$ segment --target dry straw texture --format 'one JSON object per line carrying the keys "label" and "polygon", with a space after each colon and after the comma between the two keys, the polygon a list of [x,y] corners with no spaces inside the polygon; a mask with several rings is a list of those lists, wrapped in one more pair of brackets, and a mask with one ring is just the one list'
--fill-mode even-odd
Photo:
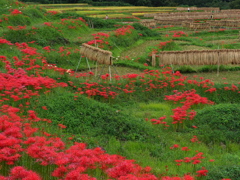
{"label": "dry straw texture", "polygon": [[111,56],[112,58],[112,52],[100,49],[101,48],[94,47],[85,43],[83,43],[80,50],[80,54],[84,56],[90,60],[96,61],[100,64],[104,64],[111,65],[113,64],[112,60]]}
{"label": "dry straw texture", "polygon": [[219,65],[236,64],[240,64],[240,49],[224,49],[220,50],[206,50],[196,51],[198,50],[190,51],[164,51],[159,54],[156,55],[159,59],[159,65],[210,65]]}

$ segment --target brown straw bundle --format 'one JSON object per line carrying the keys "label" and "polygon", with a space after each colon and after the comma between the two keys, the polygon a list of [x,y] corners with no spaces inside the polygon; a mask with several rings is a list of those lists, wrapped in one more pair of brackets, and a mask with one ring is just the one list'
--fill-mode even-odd
{"label": "brown straw bundle", "polygon": [[112,52],[108,51],[104,51],[103,53],[104,59],[104,64],[111,65],[111,61],[109,60],[111,60]]}
{"label": "brown straw bundle", "polygon": [[104,50],[101,50],[100,48],[98,57],[97,62],[100,64],[104,64],[104,57],[105,59],[104,54]]}
{"label": "brown straw bundle", "polygon": [[88,59],[93,60],[94,52],[94,48],[96,47],[91,46],[87,47],[89,48],[88,55]]}
{"label": "brown straw bundle", "polygon": [[99,53],[99,49],[98,48],[94,48],[93,55],[93,59],[91,60],[96,61],[98,60]]}

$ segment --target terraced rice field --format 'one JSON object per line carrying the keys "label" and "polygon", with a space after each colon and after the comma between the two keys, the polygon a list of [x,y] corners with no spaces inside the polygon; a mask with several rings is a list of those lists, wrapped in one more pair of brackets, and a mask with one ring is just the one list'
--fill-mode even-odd
{"label": "terraced rice field", "polygon": [[52,5],[54,4],[48,5],[40,5],[38,6],[43,7],[50,11],[65,12],[69,12],[73,11],[79,14],[85,15],[87,16],[96,17],[100,18],[105,17],[106,13],[110,18],[120,17],[135,16],[144,16],[144,14],[155,13],[166,13],[174,11],[177,7],[155,7],[137,6],[139,7],[131,6],[114,6],[108,7],[110,6],[100,7],[95,7],[84,3],[79,3],[81,4],[60,4]]}

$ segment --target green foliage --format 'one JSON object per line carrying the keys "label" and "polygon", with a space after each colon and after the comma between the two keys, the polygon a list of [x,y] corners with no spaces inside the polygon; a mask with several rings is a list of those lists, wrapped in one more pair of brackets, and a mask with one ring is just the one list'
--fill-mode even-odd
{"label": "green foliage", "polygon": [[178,49],[178,45],[173,41],[168,41],[163,43],[167,43],[165,45],[161,46],[159,47],[161,47],[161,51],[170,51]]}
{"label": "green foliage", "polygon": [[228,35],[238,34],[239,32],[238,30],[234,29],[229,29],[231,30],[227,30],[211,31],[202,31],[198,32],[200,31],[191,34],[190,36],[197,37],[203,37],[201,36],[208,37],[212,36],[215,37],[217,39],[219,39],[219,35],[220,37],[221,35],[226,37],[226,39]]}
{"label": "green foliage", "polygon": [[240,49],[240,44],[233,43],[231,44],[224,44],[223,47],[225,49]]}
{"label": "green foliage", "polygon": [[53,19],[57,19],[60,20],[58,19],[72,18],[85,17],[87,16],[77,14],[76,12],[66,12],[62,13],[58,13],[54,15],[49,15],[48,17]]}
{"label": "green foliage", "polygon": [[191,65],[193,66],[189,65],[180,65],[182,66],[178,66],[174,67],[174,71],[180,71],[182,73],[200,73],[207,72],[211,73],[213,72],[217,73],[218,69],[220,71],[218,72],[229,71],[239,71],[240,69],[240,67],[239,66],[235,66],[221,65],[218,67],[218,65],[205,65],[197,66]]}
{"label": "green foliage", "polygon": [[219,105],[214,105],[210,107],[207,107],[203,109],[198,111],[196,116],[194,120],[194,123],[199,127],[195,130],[200,136],[202,141],[209,143],[211,142],[226,143],[230,141],[239,143],[240,141],[240,108],[239,104],[217,104]]}
{"label": "green foliage", "polygon": [[33,29],[29,29],[17,30],[18,31],[13,30],[7,31],[5,34],[5,38],[12,42],[13,43],[20,42],[18,43],[27,42],[36,41],[37,44],[41,46],[45,46],[57,44],[65,44],[69,43],[69,41],[63,37],[63,36],[60,32],[53,28],[44,25],[34,30]]}
{"label": "green foliage", "polygon": [[[230,165],[211,167],[208,168],[209,172],[207,178],[207,180],[220,179],[228,178],[229,179],[236,180],[240,180],[240,168],[239,164],[237,165]],[[239,157],[234,157],[238,159],[238,163],[240,161]]]}
{"label": "green foliage", "polygon": [[145,65],[132,61],[120,60],[113,63],[118,66],[122,66],[129,67],[141,70],[150,69],[150,70],[154,70],[157,68],[150,66],[146,67]]}
{"label": "green foliage", "polygon": [[10,26],[16,26],[20,25],[21,26],[28,25],[32,24],[31,19],[29,17],[22,14],[18,14],[16,15],[12,15],[8,16],[8,23],[5,25]]}
{"label": "green foliage", "polygon": [[113,26],[117,24],[116,20],[111,19],[107,19],[106,21],[106,19],[94,18],[87,18],[88,22],[95,28],[110,28],[115,27]]}
{"label": "green foliage", "polygon": [[184,65],[179,67],[173,70],[178,71],[180,71],[182,73],[193,73],[198,71],[196,70],[192,67],[188,65]]}
{"label": "green foliage", "polygon": [[74,12],[66,12],[64,13],[59,13],[55,15],[51,15],[50,18],[56,19],[73,18],[77,18],[81,17],[88,23],[89,27],[98,28],[113,28],[117,23],[117,21],[112,19],[105,20],[105,19],[96,18],[88,17],[84,15],[78,14]]}
{"label": "green foliage", "polygon": [[[116,46],[124,47],[128,47],[136,42],[140,37],[138,33],[135,29],[130,29],[129,31],[123,32],[126,34],[120,35],[116,35],[115,32],[109,37],[109,41],[112,42],[109,44],[112,44]],[[118,31],[117,29],[116,31]]]}
{"label": "green foliage", "polygon": [[226,66],[222,65],[221,64],[218,68],[218,65],[205,65],[203,66],[196,71],[201,72],[217,72],[219,68],[219,71],[223,71],[227,70]]}
{"label": "green foliage", "polygon": [[[55,124],[61,123],[67,126],[66,132],[83,135],[96,136],[113,136],[121,140],[143,140],[152,136],[153,131],[150,125],[149,125],[143,120],[131,117],[131,115],[119,112],[114,108],[106,104],[100,103],[93,100],[89,99],[84,96],[80,96],[74,101],[74,94],[67,92],[59,92],[59,91],[47,96],[42,95],[39,99],[39,108],[37,108],[37,113],[38,111],[40,117],[52,119]],[[48,111],[43,111],[40,107],[47,105]]]}
{"label": "green foliage", "polygon": [[138,32],[138,33],[142,34],[143,37],[152,37],[159,36],[159,32],[158,34],[157,32],[142,25],[138,23],[133,23],[132,25]]}
{"label": "green foliage", "polygon": [[46,19],[46,18],[43,13],[43,12],[40,8],[36,7],[33,7],[35,8],[28,6],[30,7],[24,8],[23,13],[23,15],[27,16],[33,20],[36,21],[38,19],[42,20],[41,21],[45,19]]}
{"label": "green foliage", "polygon": [[233,9],[239,9],[240,7],[240,0],[233,0],[235,1],[231,1],[229,4],[230,8]]}

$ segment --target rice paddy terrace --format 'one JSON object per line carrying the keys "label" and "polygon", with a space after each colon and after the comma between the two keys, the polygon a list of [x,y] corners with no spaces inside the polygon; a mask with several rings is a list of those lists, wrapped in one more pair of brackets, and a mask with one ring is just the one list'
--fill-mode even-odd
{"label": "rice paddy terrace", "polygon": [[75,12],[79,14],[97,18],[103,18],[107,15],[111,18],[118,18],[127,17],[132,18],[136,16],[143,16],[144,14],[153,13],[166,13],[174,11],[177,8],[173,7],[155,7],[137,6],[139,7],[133,6],[118,6],[97,7],[82,3],[78,4],[68,4],[40,5],[38,6],[43,7],[50,11],[65,12]]}

